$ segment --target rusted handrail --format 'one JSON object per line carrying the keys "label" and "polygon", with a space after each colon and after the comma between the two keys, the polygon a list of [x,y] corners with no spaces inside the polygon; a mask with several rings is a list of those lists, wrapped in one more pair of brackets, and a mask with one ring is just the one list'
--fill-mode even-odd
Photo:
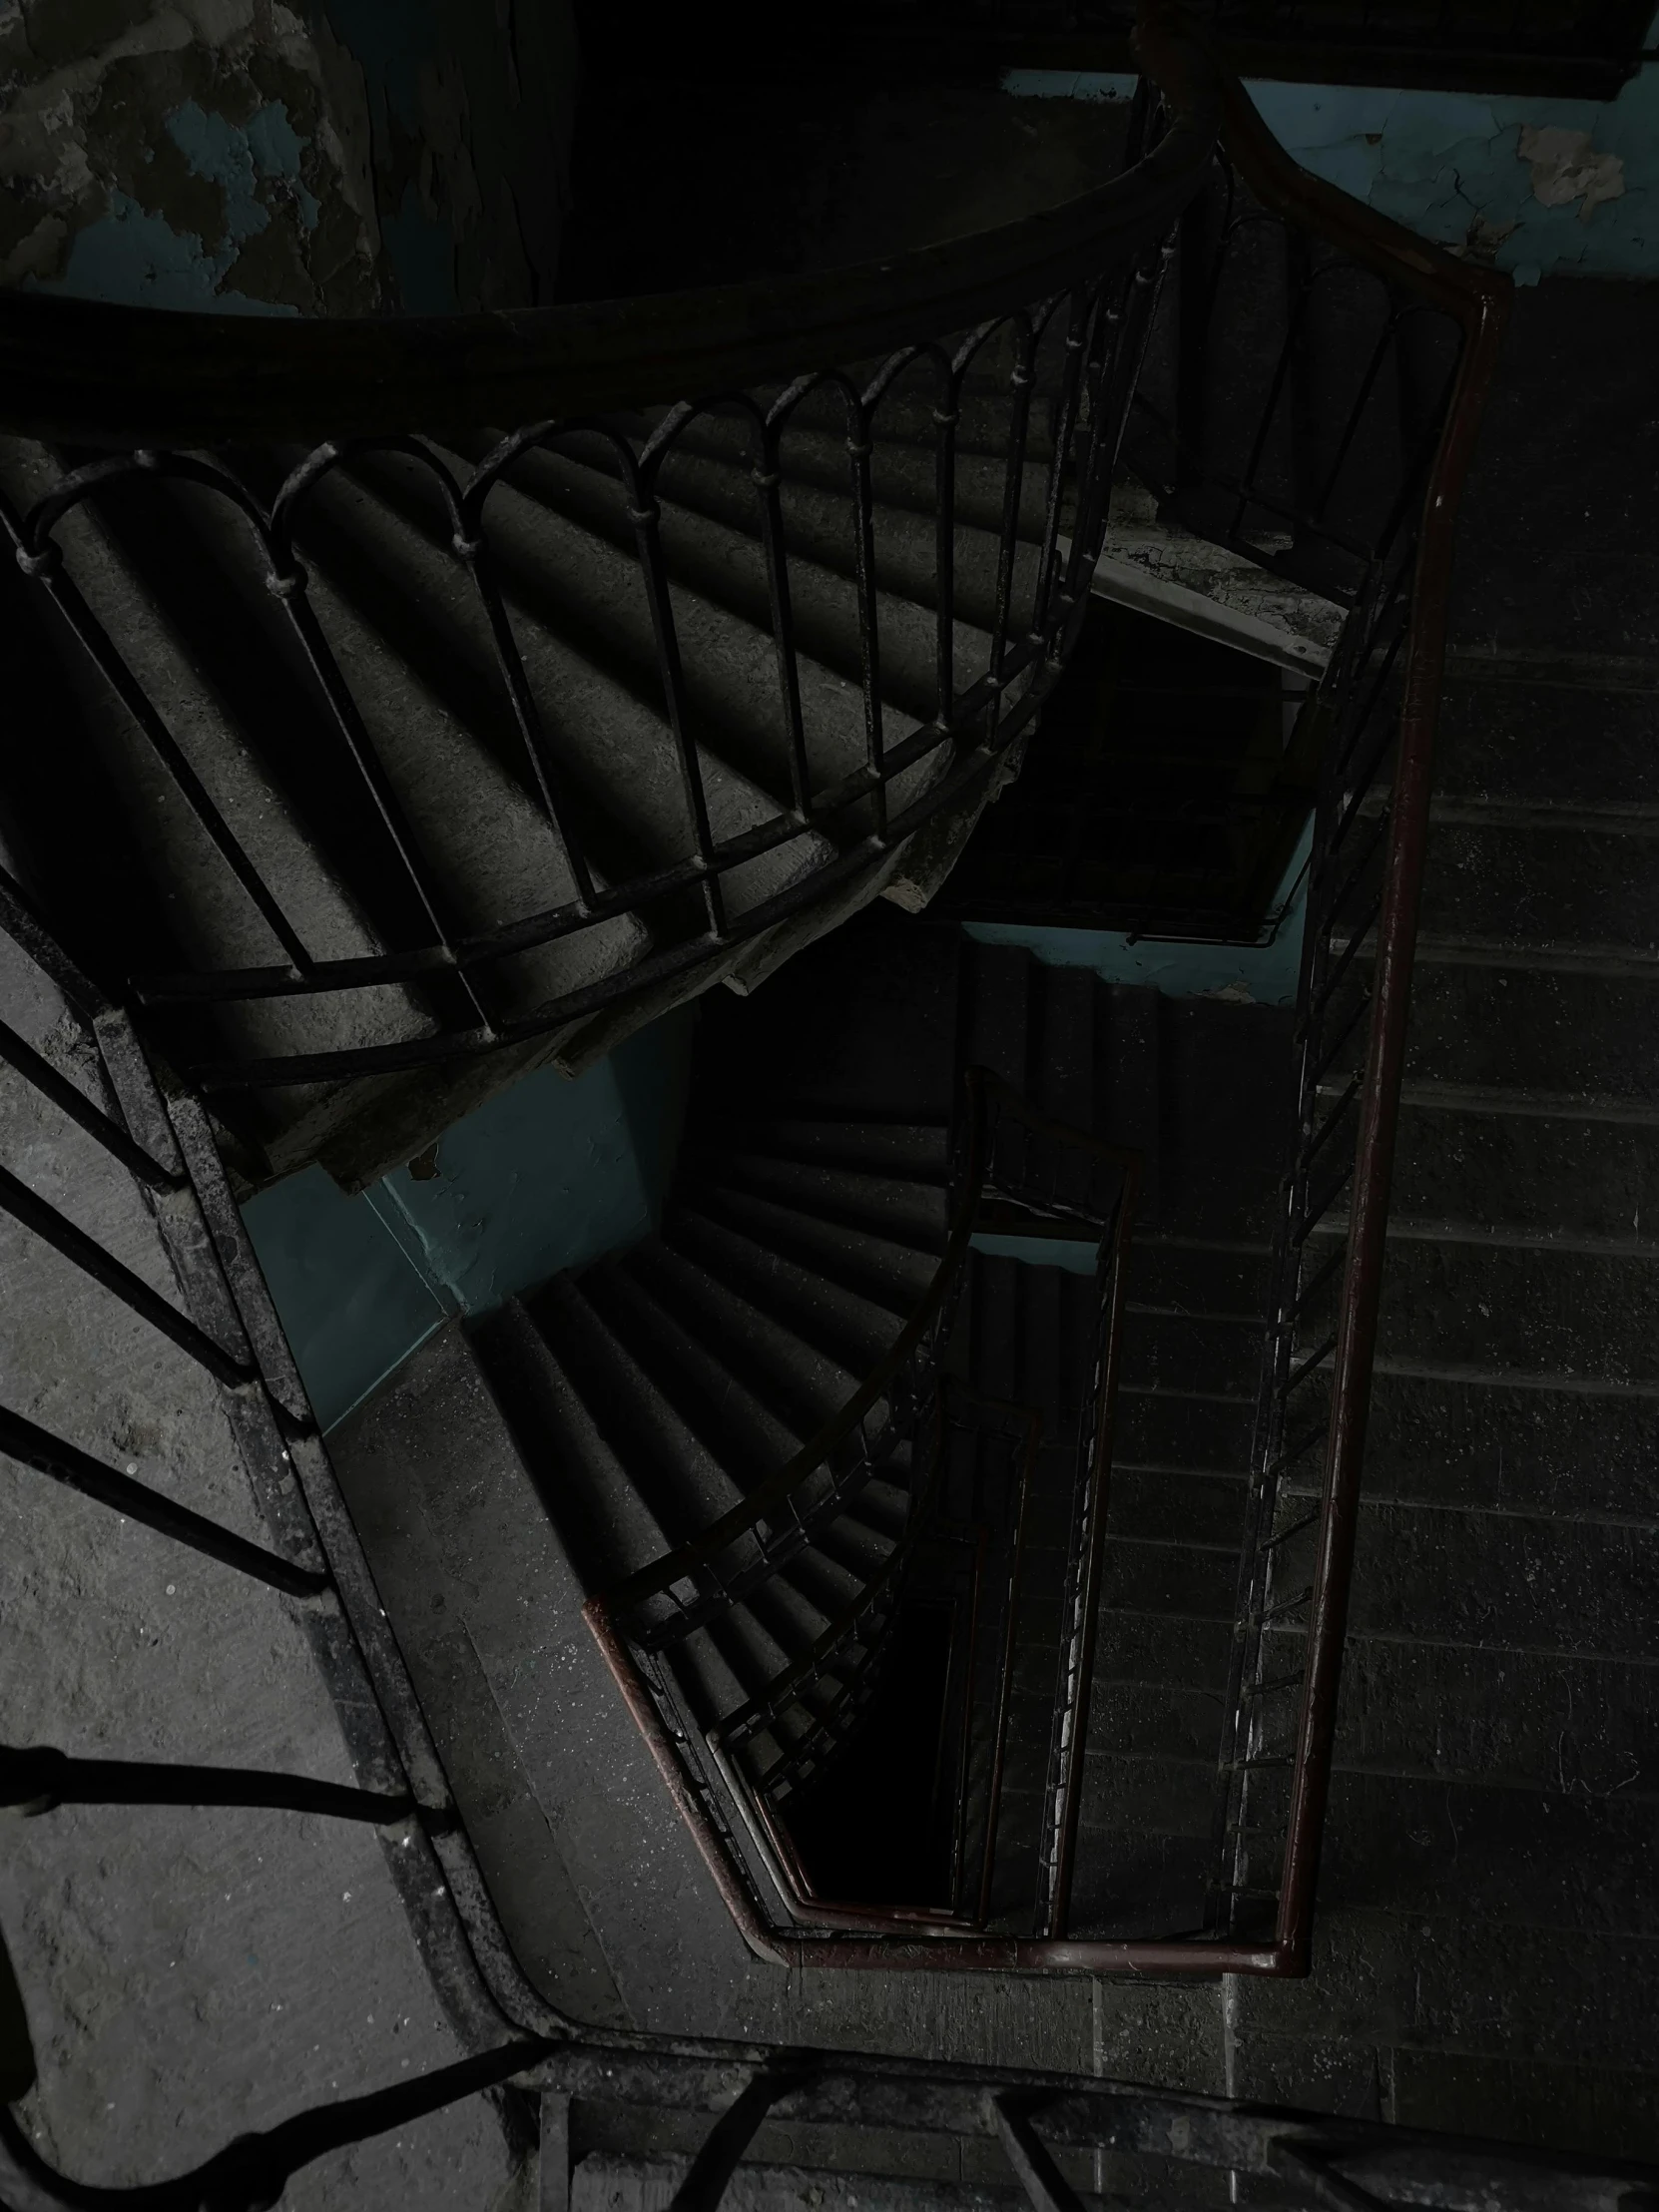
{"label": "rusted handrail", "polygon": [[1222,144],[1258,200],[1267,208],[1326,237],[1368,268],[1411,288],[1458,324],[1464,344],[1426,488],[1415,557],[1381,911],[1377,925],[1374,993],[1336,1344],[1303,1695],[1296,1734],[1289,1820],[1274,1938],[1277,1973],[1307,1972],[1357,1530],[1359,1494],[1382,1287],[1385,1230],[1428,820],[1432,754],[1444,658],[1456,509],[1503,336],[1513,289],[1507,277],[1462,262],[1302,170],[1279,147],[1231,70],[1222,70]]}

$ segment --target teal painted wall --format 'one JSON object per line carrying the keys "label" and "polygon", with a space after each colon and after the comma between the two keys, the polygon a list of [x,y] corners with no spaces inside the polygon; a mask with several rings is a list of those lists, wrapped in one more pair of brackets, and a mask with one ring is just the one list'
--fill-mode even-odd
{"label": "teal painted wall", "polygon": [[1023,945],[1047,965],[1091,968],[1106,981],[1150,985],[1175,997],[1222,996],[1241,1002],[1280,1006],[1295,1004],[1306,910],[1305,870],[1313,831],[1309,826],[1274,903],[1288,902],[1271,942],[1259,947],[1195,944],[1095,930],[1038,927],[1019,923],[967,923],[966,933],[980,942]]}
{"label": "teal painted wall", "polygon": [[436,1175],[418,1179],[403,1167],[360,1196],[349,1198],[316,1166],[275,1185],[246,1204],[243,1215],[318,1418],[325,1429],[339,1420],[449,1317],[479,1315],[554,1275],[636,1242],[654,1227],[668,1186],[685,1108],[696,1009],[684,1008],[639,1033],[574,1082],[547,1068],[525,1078],[455,1125],[436,1146]]}
{"label": "teal painted wall", "polygon": [[[1659,273],[1659,65],[1648,65],[1610,102],[1483,97],[1426,91],[1251,82],[1248,89],[1275,135],[1302,166],[1429,239],[1510,273],[1522,284],[1554,272],[1639,277]],[[1003,77],[1004,90],[1023,95],[1117,101],[1133,94],[1132,77],[1016,70]]]}

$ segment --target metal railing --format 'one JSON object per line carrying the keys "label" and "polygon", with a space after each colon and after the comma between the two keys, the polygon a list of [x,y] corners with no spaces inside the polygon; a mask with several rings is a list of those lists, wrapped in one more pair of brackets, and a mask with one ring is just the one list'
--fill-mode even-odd
{"label": "metal railing", "polygon": [[[53,941],[16,885],[0,872],[0,931],[46,995],[57,994],[88,1051],[96,1089],[75,1083],[8,1026],[0,1051],[37,1101],[61,1114],[98,1148],[115,1172],[145,1191],[176,1296],[164,1295],[9,1168],[0,1177],[0,1210],[70,1265],[69,1281],[93,1284],[185,1356],[223,1409],[236,1459],[267,1533],[265,1541],[241,1534],[9,1406],[0,1406],[0,1447],[13,1462],[279,1595],[289,1604],[336,1710],[356,1781],[348,1787],[280,1771],[74,1756],[53,1745],[0,1747],[0,1806],[27,1816],[81,1804],[276,1807],[375,1826],[426,1972],[459,2040],[478,2053],[526,2034],[562,2033],[563,2023],[524,1978],[501,1932],[247,1237],[201,1102],[184,1089],[160,1082],[126,1017]],[[6,2118],[6,2143],[29,2165],[15,2119]],[[83,2202],[88,2194],[66,2183],[52,2202]],[[76,1338],[72,1346],[92,1368],[99,1348]],[[488,2055],[475,2062],[481,2079],[493,2078]]]}
{"label": "metal railing", "polygon": [[[52,683],[65,702],[93,699],[181,829],[166,851],[127,850],[123,914],[88,860],[56,846],[31,885],[59,938],[215,1109],[258,1142],[264,1091],[463,1062],[554,1036],[624,1000],[656,1010],[721,978],[740,949],[792,919],[873,894],[917,830],[977,805],[1046,698],[1078,630],[1167,227],[1203,177],[1217,102],[1212,72],[1166,33],[1149,53],[1167,93],[1157,143],[1121,178],[1037,220],[823,279],[431,323],[270,324],[252,346],[233,318],[113,308],[23,292],[0,297],[0,420],[52,442],[14,470],[0,520],[25,581],[18,611],[67,663]],[[471,707],[539,817],[539,882],[505,889],[460,883],[375,711],[376,666],[335,609],[340,504],[368,487],[421,545],[386,588],[404,633],[440,603],[476,644]],[[649,834],[595,825],[594,764],[573,743],[558,682],[527,642],[526,611],[553,589],[512,500],[546,500],[622,563],[610,613],[624,631],[640,753],[620,785],[655,792]],[[261,835],[260,811],[225,799],[238,739],[195,726],[147,666],[129,591],[101,588],[89,520],[156,602],[138,620],[168,624],[218,685],[288,700],[279,766],[299,818],[329,831],[354,923],[313,910]],[[771,808],[726,800],[712,767],[682,524],[709,496],[749,549],[741,601],[773,668],[746,681],[744,774]],[[192,930],[140,886],[184,838],[215,857],[226,881],[213,927]],[[244,609],[237,667],[212,662],[213,590]],[[896,497],[928,543],[889,545],[881,503]],[[825,656],[856,686],[858,732],[826,689]],[[118,383],[87,370],[122,358]]]}
{"label": "metal railing", "polygon": [[[940,1375],[928,1429],[926,1467],[904,1529],[877,1573],[809,1651],[756,1697],[709,1732],[710,1749],[724,1777],[741,1767],[743,1791],[764,1833],[769,1862],[797,1919],[844,1927],[891,1928],[917,1921],[979,1929],[987,1919],[1016,1650],[1014,1634],[1022,1571],[1026,1504],[1042,1423],[1035,1410],[986,1398],[948,1375]],[[793,1827],[790,1799],[853,1734],[886,1675],[897,1611],[917,1582],[920,1559],[927,1550],[963,1551],[964,1617],[953,1624],[945,1710],[939,1730],[939,1764],[956,1770],[949,1785],[949,1902],[937,1908],[896,1905],[853,1908],[825,1894],[804,1863]],[[1005,1513],[969,1522],[946,1514],[944,1492],[952,1442],[993,1438],[1012,1447]],[[767,1765],[746,1754],[759,1732],[774,1729],[794,1709],[806,1725]],[[983,1666],[980,1644],[994,1645],[994,1664]]]}
{"label": "metal railing", "polygon": [[[1127,1268],[1141,1157],[1037,1113],[988,1070],[968,1070],[958,1131],[947,1244],[925,1294],[889,1351],[843,1407],[781,1468],[707,1530],[587,1604],[587,1620],[724,1899],[753,1950],[774,1961],[876,1967],[908,1954],[923,1936],[933,1962],[972,1968],[1017,1963],[1030,1969],[1120,1962],[1123,1945],[1076,1943],[1065,1933],[1081,1797],[1093,1652],[1105,1545],[1112,1430]],[[1064,1222],[1097,1244],[1095,1319],[1087,1406],[1077,1453],[1046,1787],[1043,1792],[1033,1936],[984,1934],[982,1913],[847,1910],[815,1898],[781,1823],[771,1771],[745,1755],[745,1746],[791,1709],[816,1729],[822,1720],[805,1701],[872,1613],[890,1630],[893,1604],[934,1517],[947,1423],[942,1370],[974,1230],[993,1213],[998,1225]],[[909,1494],[905,1527],[879,1568],[814,1651],[712,1727],[698,1720],[696,1692],[676,1660],[686,1642],[786,1570],[877,1476],[896,1475]],[[983,1820],[986,1867],[976,1891],[987,1897],[1001,1759],[996,1752],[984,1772],[985,1806],[962,1808],[957,1828]],[[782,1926],[769,1913],[769,1892],[799,1919]],[[1002,1669],[1013,1665],[1012,1595]]]}
{"label": "metal railing", "polygon": [[[282,1593],[295,1605],[339,1713],[357,1775],[354,1789],[241,1770],[80,1761],[42,1745],[8,1755],[0,1774],[8,1802],[32,1809],[85,1801],[287,1805],[377,1825],[433,1984],[472,2057],[456,2068],[312,2114],[231,2148],[203,2173],[147,2193],[155,2205],[272,2202],[295,2164],[454,2099],[512,2081],[544,2086],[544,2114],[595,2075],[703,2112],[735,2096],[701,2174],[711,2204],[765,2109],[789,2095],[903,2125],[1000,2136],[1021,2173],[1043,2174],[1020,2097],[1040,2098],[1053,2141],[1169,2149],[1172,2112],[1191,2122],[1182,2157],[1277,2179],[1290,2203],[1328,2201],[1335,2177],[1383,2201],[1467,2203],[1530,2204],[1534,2165],[1329,2120],[1312,2124],[1102,2084],[1068,2119],[1069,2080],[836,2058],[812,2074],[730,2046],[577,2041],[523,1979],[505,1944],[240,1221],[200,1096],[148,1059],[136,1027],[149,1002],[63,951],[22,885],[0,881],[0,924],[75,1010],[97,1051],[106,1096],[94,1102],[13,1031],[0,1035],[0,1057],[157,1198],[156,1217],[181,1293],[168,1301],[9,1171],[0,1206],[184,1353],[218,1391],[269,1542],[220,1527],[14,1410],[0,1443],[17,1462]],[[1408,507],[1370,579],[1362,579],[1336,673],[1303,988],[1303,1107],[1256,1467],[1232,1732],[1222,1765],[1223,1915],[1212,1936],[1184,1942],[1084,1942],[1064,1935],[1068,1825],[1075,1822],[1109,1453],[1112,1325],[1103,1299],[1094,1423],[1082,1465],[1064,1674],[1072,1701],[1051,1757],[1048,1933],[1025,1938],[914,1928],[904,1937],[773,1929],[758,1915],[739,1851],[645,1689],[634,1708],[745,1932],[768,1957],[812,1964],[1305,1972],[1354,1527],[1457,490],[1501,329],[1505,289],[1300,176],[1228,88],[1226,141],[1255,198],[1418,294],[1456,322],[1464,340],[1416,522]],[[678,334],[689,388],[790,373],[824,334],[801,293],[804,326],[757,339],[682,303],[598,314],[591,354],[573,366],[569,326],[504,316],[472,330],[217,325],[205,358],[184,319],[18,296],[0,310],[0,386],[17,427],[78,438],[102,412],[111,438],[198,439],[312,431],[325,395],[339,397],[341,436],[380,431],[389,419],[451,424],[477,405],[513,420],[554,387],[568,410],[650,403],[666,332]],[[1029,648],[1030,700],[1081,604],[1086,560],[1154,286],[1139,258],[1202,181],[1203,115],[1184,109],[1129,196],[1064,223],[976,281],[1005,296],[1032,297],[1104,252],[1124,292],[1096,291],[1070,360],[1102,443],[1091,451],[1051,625],[1004,656]],[[1293,1692],[1271,1692],[1264,1662],[1293,1537],[1282,1512],[1287,1472],[1319,1451],[1323,1470]],[[1252,1929],[1253,1870],[1239,1859],[1255,1758],[1291,1760],[1270,1924]],[[58,516],[114,476],[167,475],[129,452],[17,527],[31,589],[68,594],[49,536]],[[722,1565],[731,1530],[696,1560],[687,1601],[665,1582],[640,1644],[697,1605],[724,1603],[754,1562]],[[842,310],[832,329],[851,346],[904,345],[917,312],[895,283]],[[942,329],[966,327],[981,298],[948,253],[904,274]],[[9,2116],[0,2128],[17,2203],[104,2201],[46,2169]],[[1085,1211],[1077,1188],[1057,1179],[1038,1188],[1032,1154],[980,1170],[1018,1205]],[[273,517],[238,506],[273,559],[286,620],[303,625],[303,595]],[[835,1434],[853,1472],[869,1463],[871,1395]],[[1038,564],[1053,582],[1060,475],[1051,472]],[[1557,2162],[1588,2204],[1615,2201],[1608,2175]],[[1310,1265],[1308,1246],[1348,1208],[1338,1261]],[[109,333],[120,328],[135,374],[106,385]],[[1310,1386],[1329,1398],[1306,1439],[1290,1420]],[[1297,1715],[1287,1735],[1255,1720],[1273,1694]],[[619,1631],[607,1646],[626,1685],[638,1664]],[[1043,1130],[1017,1103],[1003,1102],[1008,1131]],[[807,1510],[783,1516],[792,1544],[817,1525]],[[1339,1055],[1364,1035],[1359,1081]],[[1336,1299],[1335,1328],[1317,1333],[1323,1297]],[[1616,2186],[1652,2188],[1654,2177],[1627,2169]],[[1372,803],[1392,756],[1386,806]],[[1121,1241],[1108,1278],[1121,1291]]]}
{"label": "metal railing", "polygon": [[[1416,422],[1417,443],[1433,435],[1421,469],[1409,470],[1375,545],[1322,696],[1329,723],[1315,832],[1298,1003],[1299,1119],[1281,1223],[1216,1792],[1216,1941],[1267,1945],[1280,1972],[1307,1972],[1355,1540],[1447,617],[1455,511],[1508,314],[1508,280],[1452,261],[1295,169],[1240,94],[1228,89],[1223,141],[1262,208],[1317,227],[1345,256],[1415,305],[1388,307],[1388,328],[1398,330],[1403,313],[1429,309],[1458,333],[1458,361],[1441,403]],[[1288,519],[1310,539],[1320,518],[1293,507]],[[1239,502],[1263,498],[1259,484],[1236,486]]]}

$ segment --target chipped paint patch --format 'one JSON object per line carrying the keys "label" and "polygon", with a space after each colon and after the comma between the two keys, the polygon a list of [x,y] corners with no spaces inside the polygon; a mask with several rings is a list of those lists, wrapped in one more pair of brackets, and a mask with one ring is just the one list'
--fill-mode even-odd
{"label": "chipped paint patch", "polygon": [[1548,127],[1522,126],[1517,147],[1518,157],[1531,167],[1533,197],[1544,207],[1578,206],[1579,220],[1588,222],[1596,206],[1624,196],[1624,164],[1620,155],[1594,152],[1590,131]]}
{"label": "chipped paint patch", "polygon": [[233,248],[210,252],[199,237],[174,232],[165,221],[149,214],[124,195],[115,194],[110,214],[76,233],[58,288],[77,296],[98,298],[125,304],[276,314],[294,314],[296,307],[221,286],[236,255]]}
{"label": "chipped paint patch", "polygon": [[272,0],[0,0],[0,280],[125,300],[335,314],[529,304],[548,294],[563,225],[577,73],[569,0],[549,0],[520,22],[510,0],[310,0],[305,12]]}
{"label": "chipped paint patch", "polygon": [[[1518,282],[1534,282],[1545,270],[1641,277],[1659,273],[1659,66],[1648,65],[1610,102],[1526,100],[1391,89],[1253,82],[1248,88],[1276,137],[1305,168],[1451,251],[1511,272]],[[1004,76],[1004,90],[1022,95],[1091,99],[1122,96],[1133,80],[1081,77],[1072,72],[1021,71]]]}

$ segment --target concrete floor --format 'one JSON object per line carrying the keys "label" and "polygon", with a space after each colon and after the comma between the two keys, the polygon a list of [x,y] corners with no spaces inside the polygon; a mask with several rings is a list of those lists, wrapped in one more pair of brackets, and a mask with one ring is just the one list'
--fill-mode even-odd
{"label": "concrete floor", "polygon": [[[40,2077],[18,2112],[40,2152],[76,2180],[111,2185],[156,2181],[193,2166],[230,2140],[330,2096],[396,2081],[461,2055],[439,2012],[373,1829],[281,1812],[73,1807],[12,1825],[0,1864],[0,1925],[24,1996]],[[0,1735],[10,1745],[50,1744],[74,1755],[268,1767],[345,1783],[353,1780],[338,1722],[297,1621],[281,1597],[9,1461],[0,1461],[0,1609],[8,1641],[0,1697]],[[0,1365],[7,1404],[247,1537],[265,1538],[212,1383],[183,1354],[8,1218],[0,1218]],[[294,2208],[489,2206],[511,2177],[494,2110],[478,2100],[301,2172],[283,2200]],[[131,1180],[8,1069],[0,1072],[0,1160],[160,1292],[171,1292],[170,1269],[152,1216]],[[0,993],[7,1017],[66,1072],[88,1073],[61,1005],[5,943]]]}

